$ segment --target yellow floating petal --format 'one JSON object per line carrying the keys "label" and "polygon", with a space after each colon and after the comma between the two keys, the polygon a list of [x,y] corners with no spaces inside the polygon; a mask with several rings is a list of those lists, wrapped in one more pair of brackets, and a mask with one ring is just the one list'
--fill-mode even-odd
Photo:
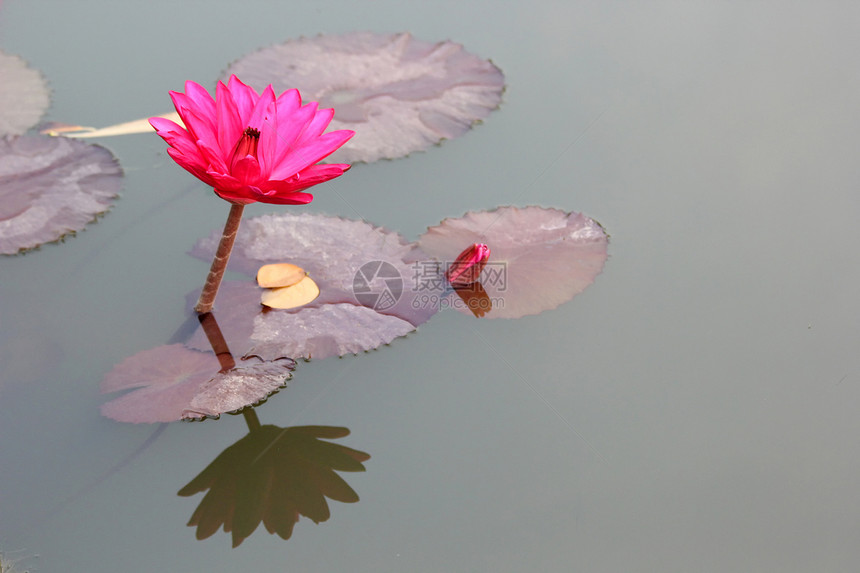
{"label": "yellow floating petal", "polygon": [[289,263],[265,264],[258,270],[257,277],[257,281],[260,287],[267,288],[289,287],[298,283],[306,276],[306,272],[300,267]]}
{"label": "yellow floating petal", "polygon": [[[90,127],[66,125],[51,127],[41,132],[44,134],[56,136],[60,135],[68,137],[83,138],[89,138],[154,132],[154,128],[150,125],[148,117],[142,119],[136,120],[98,129]],[[178,113],[172,112],[159,116],[183,125]]]}
{"label": "yellow floating petal", "polygon": [[262,304],[271,308],[278,309],[287,309],[299,307],[309,303],[316,299],[320,293],[319,287],[316,284],[310,277],[306,276],[297,283],[291,286],[284,287],[268,290],[263,293],[261,299]]}

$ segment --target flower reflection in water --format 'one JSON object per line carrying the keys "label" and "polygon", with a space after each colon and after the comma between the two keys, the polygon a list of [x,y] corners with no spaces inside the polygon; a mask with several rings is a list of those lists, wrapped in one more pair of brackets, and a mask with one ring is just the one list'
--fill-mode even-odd
{"label": "flower reflection in water", "polygon": [[179,496],[189,496],[208,490],[187,525],[197,527],[197,539],[207,539],[221,527],[232,535],[233,548],[254,532],[261,522],[270,533],[289,540],[301,514],[318,524],[329,519],[330,511],[326,498],[347,503],[358,502],[359,496],[335,471],[356,472],[365,470],[363,463],[370,458],[369,454],[324,440],[343,437],[349,434],[348,428],[327,426],[302,426],[283,428],[272,425],[261,425],[254,411],[247,408],[244,413],[250,429],[249,434],[223,451],[212,463],[178,492]]}

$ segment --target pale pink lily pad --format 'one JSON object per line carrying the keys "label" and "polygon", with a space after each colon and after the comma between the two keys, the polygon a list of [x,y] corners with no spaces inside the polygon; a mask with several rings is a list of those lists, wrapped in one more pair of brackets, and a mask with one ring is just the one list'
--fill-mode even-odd
{"label": "pale pink lily pad", "polygon": [[[261,264],[288,262],[304,269],[320,288],[320,297],[301,308],[263,311],[259,301],[262,290],[252,282],[227,282],[222,285],[216,309],[222,330],[229,346],[237,352],[255,354],[270,359],[282,356],[317,359],[372,350],[412,331],[439,310],[438,306],[415,305],[418,294],[414,265],[427,257],[413,244],[407,243],[399,234],[379,228],[366,222],[322,215],[285,213],[251,218],[242,222],[230,260],[230,267],[254,277]],[[191,253],[204,260],[211,260],[220,234],[216,232],[196,244]],[[207,340],[199,329],[187,343],[193,348],[207,348]],[[384,292],[392,296],[390,301],[383,297]]]}
{"label": "pale pink lily pad", "polygon": [[[266,310],[259,301],[263,290],[254,281],[247,281],[224,281],[219,288],[216,312],[219,328],[229,349],[237,356],[241,356],[250,351],[252,345],[250,341],[255,317]],[[198,326],[186,342],[187,347],[203,351],[211,350],[211,345],[202,327]],[[186,295],[186,303],[190,311],[200,296],[199,288]]]}
{"label": "pale pink lily pad", "polygon": [[[464,248],[474,243],[485,243],[490,247],[491,254],[479,280],[493,308],[484,314],[484,318],[515,318],[538,313],[554,308],[582,292],[602,270],[607,257],[608,237],[599,223],[579,213],[567,213],[560,210],[532,206],[523,208],[502,207],[492,211],[470,212],[460,218],[444,220],[440,225],[431,228],[419,238],[419,245],[424,252],[442,262],[452,262]],[[451,296],[451,305],[466,313],[471,312]]]}
{"label": "pale pink lily pad", "polygon": [[104,148],[61,138],[25,135],[11,138],[0,138],[0,254],[12,254],[60,239],[66,235],[80,230],[111,207],[121,185],[122,171],[113,155]]}
{"label": "pale pink lily pad", "polygon": [[499,106],[504,88],[504,75],[494,64],[467,52],[461,45],[449,41],[434,43],[417,40],[407,33],[386,35],[367,32],[356,32],[347,34],[294,39],[245,56],[229,66],[225,77],[235,74],[259,90],[271,83],[277,92],[296,87],[307,101],[319,101],[321,107],[336,110],[330,129],[352,129],[356,136],[326,160],[337,163],[372,162],[382,158],[397,158],[461,135]]}
{"label": "pale pink lily pad", "polygon": [[101,385],[102,393],[135,389],[101,406],[102,414],[117,421],[135,423],[153,423],[200,419],[240,410],[244,407],[260,403],[273,393],[286,386],[295,365],[294,361],[287,359],[266,362],[254,357],[238,362],[235,368],[222,373],[220,363],[213,353],[196,351],[179,344],[173,344],[143,351],[128,358],[113,368],[104,378]]}
{"label": "pale pink lily pad", "polygon": [[[227,281],[222,284],[219,295],[218,321],[227,345],[238,353],[270,360],[286,357],[297,359],[320,359],[364,352],[373,350],[415,330],[415,326],[406,320],[377,312],[370,308],[348,303],[333,303],[319,304],[315,301],[304,307],[286,310],[264,309],[260,303],[261,288],[250,281]],[[189,347],[203,350],[211,347],[202,329],[198,328],[186,343]],[[193,304],[197,297],[196,291],[188,296],[189,304]]]}
{"label": "pale pink lily pad", "polygon": [[[261,289],[249,281],[230,281],[222,284],[219,296],[225,310],[218,312],[218,322],[227,345],[235,351],[267,360],[289,357],[296,359],[320,359],[364,352],[373,350],[415,330],[411,323],[395,316],[382,314],[364,306],[346,303],[315,305],[286,310],[262,309],[259,299]],[[190,347],[203,350],[210,347],[208,339],[202,329],[197,329],[186,344]],[[196,292],[189,296],[189,301],[196,300]]]}
{"label": "pale pink lily pad", "polygon": [[366,307],[349,304],[329,304],[314,308],[303,308],[295,312],[267,312],[255,316],[251,341],[253,345],[251,352],[265,358],[288,356],[296,358],[317,359],[361,353],[384,345],[415,330],[412,324],[394,316],[384,315]]}
{"label": "pale pink lily pad", "polygon": [[[375,311],[400,318],[418,326],[427,320],[438,309],[424,308],[414,303],[419,291],[415,276],[417,263],[427,257],[413,243],[409,243],[400,235],[365,222],[324,215],[283,213],[249,218],[242,222],[231,256],[228,268],[254,277],[262,264],[281,262],[291,263],[304,269],[320,288],[321,294],[308,307],[320,307],[326,304],[345,303],[372,307]],[[386,268],[402,281],[395,301],[390,307],[373,298],[372,293],[383,290],[384,277],[371,277],[366,274],[357,275],[361,271],[373,271],[372,263],[377,261],[386,263]],[[211,261],[220,238],[220,231],[214,231],[208,238],[200,240],[192,249],[191,254],[205,261]],[[370,291],[370,296],[356,296],[356,282],[365,280]],[[216,303],[216,308],[225,308],[225,303]]]}
{"label": "pale pink lily pad", "polygon": [[46,111],[50,101],[47,83],[41,73],[29,67],[20,57],[0,52],[0,119],[0,136],[13,135],[20,135],[35,125]]}

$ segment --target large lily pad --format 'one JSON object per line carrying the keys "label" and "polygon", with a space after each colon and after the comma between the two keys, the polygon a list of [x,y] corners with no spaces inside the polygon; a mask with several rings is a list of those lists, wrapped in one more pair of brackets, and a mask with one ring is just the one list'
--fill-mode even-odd
{"label": "large lily pad", "polygon": [[[424,252],[442,262],[452,262],[463,249],[473,243],[485,243],[490,247],[491,255],[481,275],[481,290],[465,294],[468,298],[479,294],[483,299],[492,302],[492,308],[482,315],[486,318],[517,318],[551,309],[571,299],[590,285],[602,270],[607,257],[608,237],[599,223],[579,213],[569,213],[556,209],[533,206],[524,208],[502,207],[492,211],[470,212],[460,218],[445,219],[440,225],[428,229],[417,241]],[[466,304],[457,304],[457,299],[451,298],[449,305],[467,313],[471,311]]]}
{"label": "large lily pad", "polygon": [[305,99],[336,110],[331,129],[352,129],[356,136],[326,160],[333,162],[371,162],[383,158],[397,158],[459,136],[499,106],[504,86],[504,75],[494,64],[469,53],[459,44],[448,42],[431,43],[417,40],[407,33],[387,35],[366,32],[294,39],[245,56],[229,66],[224,77],[234,74],[259,90],[271,83],[277,92],[297,87]]}
{"label": "large lily pad", "polygon": [[[230,260],[230,268],[255,276],[262,265],[286,261],[304,269],[320,288],[320,296],[303,307],[286,310],[263,310],[260,304],[261,289],[252,282],[226,282],[222,286],[217,305],[219,321],[228,344],[237,352],[254,354],[270,359],[282,356],[317,359],[372,350],[410,332],[440,309],[416,304],[419,294],[416,288],[415,265],[427,257],[412,243],[407,243],[400,235],[365,222],[323,215],[286,213],[256,217],[242,222]],[[211,260],[221,233],[216,232],[195,244],[191,254],[205,260]],[[207,340],[199,329],[187,343],[193,348],[207,348]]]}
{"label": "large lily pad", "polygon": [[[346,303],[369,307],[379,313],[398,317],[416,326],[426,321],[436,311],[414,304],[419,293],[416,284],[416,264],[427,257],[413,243],[409,243],[399,234],[365,222],[324,215],[283,213],[252,218],[242,221],[228,267],[254,277],[261,265],[282,262],[292,263],[304,269],[320,288],[320,296],[307,306],[318,307],[328,304]],[[221,232],[215,230],[209,237],[201,240],[193,248],[190,254],[206,261],[212,261]],[[227,307],[223,300],[218,309]]]}
{"label": "large lily pad", "polygon": [[328,304],[315,308],[303,308],[296,312],[280,311],[263,313],[255,316],[251,341],[253,345],[251,352],[265,358],[273,358],[281,356],[292,356],[297,358],[318,359],[349,354],[356,354],[377,348],[416,329],[412,324],[395,316],[385,315],[366,307],[349,304]]}
{"label": "large lily pad", "polygon": [[0,138],[0,254],[12,254],[60,239],[68,234],[81,230],[98,215],[109,209],[121,185],[122,171],[113,155],[102,147],[62,138],[24,135],[10,138]]}
{"label": "large lily pad", "polygon": [[20,57],[0,52],[0,119],[0,136],[22,134],[35,125],[46,111],[50,101],[47,83],[41,73],[29,67]]}

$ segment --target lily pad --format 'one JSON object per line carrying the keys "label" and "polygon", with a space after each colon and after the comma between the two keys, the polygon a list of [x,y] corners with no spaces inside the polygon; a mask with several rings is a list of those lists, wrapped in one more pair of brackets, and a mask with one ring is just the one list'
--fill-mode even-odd
{"label": "lily pad", "polygon": [[[330,216],[304,213],[298,214],[285,213],[261,216],[243,220],[227,267],[254,277],[262,264],[287,261],[304,269],[320,288],[320,296],[307,306],[317,308],[326,304],[345,303],[367,306],[383,314],[396,316],[418,327],[436,311],[415,304],[418,294],[415,264],[427,257],[413,243],[409,243],[400,235],[365,222]],[[221,231],[214,231],[208,238],[200,240],[191,250],[192,255],[205,261],[211,261],[221,235]],[[227,308],[223,302],[216,308]]]}
{"label": "lily pad", "polygon": [[[273,360],[283,357],[318,359],[359,353],[373,350],[415,330],[415,326],[407,320],[377,312],[369,308],[350,303],[320,304],[315,301],[303,307],[286,310],[264,310],[260,303],[260,293],[264,290],[249,281],[228,281],[223,283],[219,292],[218,321],[227,345],[238,353]],[[189,347],[203,350],[211,347],[202,329],[198,328],[186,343]],[[190,293],[188,297],[189,304],[196,300],[197,293]]]}
{"label": "lily pad", "polygon": [[[251,349],[250,341],[255,317],[265,309],[261,304],[261,295],[264,290],[251,281],[224,281],[219,288],[217,307],[216,309],[218,324],[226,345],[237,356],[243,355]],[[203,351],[211,350],[211,344],[203,328],[198,326],[186,342],[187,347]],[[189,310],[193,307],[199,297],[200,289],[196,289],[186,295],[186,302]]]}
{"label": "lily pad", "polygon": [[[320,296],[301,308],[262,311],[260,300],[262,290],[252,283],[224,283],[219,294],[218,317],[228,344],[238,352],[256,354],[268,359],[284,356],[318,359],[372,350],[412,331],[439,310],[438,306],[416,304],[419,296],[414,265],[427,257],[413,244],[407,243],[400,235],[364,222],[322,215],[286,214],[260,216],[243,221],[236,239],[229,266],[253,277],[261,265],[281,261],[289,261],[305,270],[320,288]],[[204,260],[212,260],[220,234],[216,232],[192,248],[192,254]],[[193,348],[207,348],[206,340],[199,329],[187,343]]]}
{"label": "lily pad", "polygon": [[255,357],[244,360],[234,368],[224,371],[214,353],[195,351],[179,343],[146,350],[127,358],[104,377],[101,386],[102,393],[136,389],[102,405],[101,414],[118,421],[136,423],[153,423],[200,419],[240,410],[244,407],[260,403],[273,393],[285,387],[295,367],[295,361],[284,359],[268,362]]}
{"label": "lily pad", "polygon": [[336,110],[330,129],[352,129],[356,136],[326,160],[335,163],[372,162],[382,158],[397,158],[461,135],[499,106],[504,88],[504,74],[493,63],[465,51],[462,45],[450,41],[434,43],[417,40],[407,33],[386,35],[367,32],[357,32],[341,35],[321,35],[311,38],[301,38],[265,48],[240,59],[228,67],[225,78],[233,74],[259,90],[271,83],[278,92],[297,87],[305,98]]}
{"label": "lily pad", "polygon": [[[491,211],[471,212],[460,218],[445,220],[422,235],[418,242],[424,252],[442,262],[452,262],[464,248],[473,243],[485,243],[490,247],[491,254],[479,280],[483,290],[464,294],[473,301],[478,294],[481,301],[491,301],[492,308],[483,312],[484,318],[515,318],[539,313],[556,307],[582,292],[602,270],[607,257],[608,237],[600,224],[580,213],[569,213],[556,209],[532,206],[523,208],[503,207]],[[451,294],[450,305],[466,313],[472,313],[467,304],[460,304]]]}
{"label": "lily pad", "polygon": [[253,345],[251,352],[264,358],[291,356],[296,358],[319,359],[350,354],[356,354],[377,348],[413,331],[415,327],[410,323],[397,317],[381,314],[366,307],[349,304],[328,304],[317,308],[303,308],[297,312],[268,312],[257,315],[254,319],[251,341]]}
{"label": "lily pad", "polygon": [[50,101],[47,83],[41,73],[29,67],[20,57],[0,52],[0,107],[0,136],[13,135],[19,135],[25,132],[37,123],[48,107]]}
{"label": "lily pad", "polygon": [[66,235],[80,230],[111,207],[121,185],[122,171],[113,155],[102,147],[62,138],[24,135],[10,138],[0,138],[0,254],[12,254],[60,239]]}

